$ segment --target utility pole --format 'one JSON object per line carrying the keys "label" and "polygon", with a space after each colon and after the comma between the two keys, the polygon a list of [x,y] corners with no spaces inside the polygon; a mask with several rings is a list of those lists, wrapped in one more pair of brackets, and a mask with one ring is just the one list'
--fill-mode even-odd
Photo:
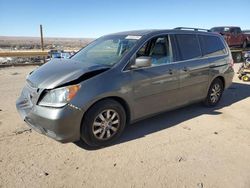
{"label": "utility pole", "polygon": [[44,47],[43,34],[43,30],[42,25],[40,25],[40,29],[41,43],[41,47],[42,51],[44,51]]}
{"label": "utility pole", "polygon": [[[42,25],[40,25],[40,29],[41,43],[41,50],[44,51],[44,47],[43,34],[43,30]],[[43,58],[43,63],[47,62],[46,61],[45,55]]]}

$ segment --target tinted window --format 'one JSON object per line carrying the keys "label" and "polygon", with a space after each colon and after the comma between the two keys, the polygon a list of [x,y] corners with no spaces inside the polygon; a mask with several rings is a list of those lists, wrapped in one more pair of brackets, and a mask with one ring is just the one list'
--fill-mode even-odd
{"label": "tinted window", "polygon": [[224,45],[220,38],[215,36],[201,35],[199,37],[201,47],[203,54],[203,56],[207,57],[209,56],[222,55],[226,53],[226,50]]}
{"label": "tinted window", "polygon": [[230,32],[234,34],[238,34],[241,33],[241,29],[239,28],[232,28],[231,27]]}
{"label": "tinted window", "polygon": [[181,57],[181,60],[186,60],[195,58],[200,57],[201,57],[201,53],[199,43],[197,38],[196,35],[188,34],[177,34],[176,37],[177,42]]}
{"label": "tinted window", "polygon": [[217,32],[222,33],[229,32],[230,28],[226,27],[214,27],[216,28],[212,28],[211,31],[213,32]]}
{"label": "tinted window", "polygon": [[237,31],[235,32],[239,34],[240,32],[241,34],[241,29],[239,28],[234,29]]}
{"label": "tinted window", "polygon": [[235,28],[231,28],[230,31],[231,33],[235,33]]}

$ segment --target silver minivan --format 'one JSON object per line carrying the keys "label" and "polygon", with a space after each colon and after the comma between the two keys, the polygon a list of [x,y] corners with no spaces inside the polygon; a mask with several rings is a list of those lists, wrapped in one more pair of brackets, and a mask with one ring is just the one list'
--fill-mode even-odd
{"label": "silver minivan", "polygon": [[108,145],[121,135],[126,125],[155,114],[173,109],[197,102],[202,101],[208,106],[212,107],[218,104],[224,89],[230,86],[234,74],[232,57],[229,49],[223,38],[218,34],[203,30],[178,28],[171,30],[144,30],[123,32],[104,36],[92,42],[69,59],[53,59],[30,73],[27,77],[26,82],[21,94],[16,103],[17,108],[23,120],[35,130],[63,143],[82,140],[87,144],[93,146],[103,146]]}

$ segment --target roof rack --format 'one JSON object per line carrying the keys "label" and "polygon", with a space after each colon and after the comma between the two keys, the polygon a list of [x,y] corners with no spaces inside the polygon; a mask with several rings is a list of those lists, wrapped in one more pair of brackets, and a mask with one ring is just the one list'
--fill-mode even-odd
{"label": "roof rack", "polygon": [[177,27],[173,29],[180,30],[189,30],[198,31],[202,31],[211,32],[211,30],[207,29],[197,28],[183,27]]}

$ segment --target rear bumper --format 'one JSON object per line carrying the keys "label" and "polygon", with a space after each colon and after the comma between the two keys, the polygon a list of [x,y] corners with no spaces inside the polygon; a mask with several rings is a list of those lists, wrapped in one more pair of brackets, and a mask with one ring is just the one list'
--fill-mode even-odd
{"label": "rear bumper", "polygon": [[80,109],[74,108],[72,106],[68,105],[62,108],[54,108],[44,107],[36,105],[31,106],[27,104],[28,101],[21,95],[16,102],[16,107],[23,120],[33,129],[38,132],[56,140],[63,143],[76,141],[80,139],[80,130],[83,113]]}
{"label": "rear bumper", "polygon": [[224,75],[225,81],[225,89],[226,89],[231,86],[233,79],[233,78],[235,74],[235,73],[232,67],[230,67],[230,71],[229,69]]}

